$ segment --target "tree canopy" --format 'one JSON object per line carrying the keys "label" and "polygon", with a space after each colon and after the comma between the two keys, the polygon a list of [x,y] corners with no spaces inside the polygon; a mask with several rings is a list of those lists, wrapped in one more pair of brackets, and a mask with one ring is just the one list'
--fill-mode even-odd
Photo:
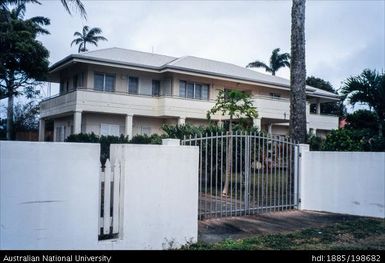
{"label": "tree canopy", "polygon": [[26,9],[24,4],[20,4],[12,9],[1,9],[0,28],[0,48],[2,51],[0,54],[0,99],[8,98],[7,125],[7,138],[11,140],[13,132],[13,98],[21,95],[25,95],[30,98],[37,94],[36,85],[39,81],[45,80],[49,64],[48,58],[49,54],[48,50],[35,38],[40,34],[48,34],[48,31],[43,27],[50,24],[49,19],[44,17],[33,17],[28,19],[24,19]]}

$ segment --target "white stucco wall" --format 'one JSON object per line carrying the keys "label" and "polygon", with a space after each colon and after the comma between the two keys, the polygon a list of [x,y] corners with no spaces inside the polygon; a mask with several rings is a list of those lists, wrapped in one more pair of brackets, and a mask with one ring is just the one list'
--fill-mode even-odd
{"label": "white stucco wall", "polygon": [[353,152],[302,152],[300,183],[301,209],[324,211],[339,213],[385,218],[385,153]]}
{"label": "white stucco wall", "polygon": [[189,241],[196,241],[198,232],[198,147],[185,146],[151,145],[111,145],[111,159],[113,163],[119,158],[122,162],[122,168],[124,172],[124,189],[122,234],[116,242],[100,242],[100,246],[104,249],[168,249],[172,242],[174,247],[182,245]]}
{"label": "white stucco wall", "polygon": [[95,249],[97,245],[98,224],[99,168],[99,144],[64,143],[24,142],[14,142],[0,141],[0,249],[86,249]]}

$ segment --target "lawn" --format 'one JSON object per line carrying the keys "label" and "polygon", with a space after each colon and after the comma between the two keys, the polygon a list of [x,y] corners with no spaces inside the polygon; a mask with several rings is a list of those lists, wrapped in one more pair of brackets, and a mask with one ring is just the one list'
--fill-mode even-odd
{"label": "lawn", "polygon": [[229,239],[218,243],[208,244],[201,242],[187,246],[181,249],[198,250],[354,250],[385,250],[385,220],[377,219],[370,219],[364,218],[330,225],[318,228],[311,228],[299,231],[283,234],[256,235],[250,238],[238,240],[233,240]]}

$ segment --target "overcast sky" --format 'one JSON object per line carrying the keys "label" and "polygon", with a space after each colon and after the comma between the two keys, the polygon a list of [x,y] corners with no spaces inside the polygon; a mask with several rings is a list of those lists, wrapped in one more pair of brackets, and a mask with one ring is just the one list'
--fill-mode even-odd
{"label": "overcast sky", "polygon": [[[227,62],[243,66],[256,59],[268,62],[272,50],[279,47],[283,52],[290,52],[290,23],[291,1],[142,1],[83,1],[88,14],[88,20],[82,19],[78,13],[71,16],[66,13],[59,0],[41,0],[42,5],[28,4],[27,9],[27,16],[45,16],[51,18],[51,24],[48,28],[51,34],[39,38],[50,51],[50,62],[53,63],[72,53],[77,53],[77,47],[70,47],[74,31],[81,31],[83,25],[102,28],[104,36],[110,41],[100,43],[98,48],[119,47],[167,55],[176,56],[190,55]],[[385,35],[384,0],[370,1],[312,1],[308,0],[306,4],[306,22],[305,26],[306,42],[306,58],[307,74],[323,78],[331,82],[338,89],[342,81],[352,75],[357,75],[365,68],[381,70],[385,69],[384,39]],[[279,70],[277,75],[289,78],[289,69]],[[90,51],[97,48],[90,46]]]}

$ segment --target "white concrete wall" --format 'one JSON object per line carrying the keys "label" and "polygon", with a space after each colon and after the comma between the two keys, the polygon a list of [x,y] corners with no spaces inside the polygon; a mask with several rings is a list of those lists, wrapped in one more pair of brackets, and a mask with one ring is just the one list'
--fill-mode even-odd
{"label": "white concrete wall", "polygon": [[122,162],[124,191],[122,236],[115,242],[99,242],[104,249],[167,249],[173,241],[175,247],[197,240],[198,226],[198,147],[188,146],[142,145],[111,145],[111,159],[113,163],[119,158]]}
{"label": "white concrete wall", "polygon": [[97,245],[98,226],[99,180],[99,144],[64,143],[24,142],[14,142],[0,141],[0,249],[95,249]]}
{"label": "white concrete wall", "polygon": [[363,152],[303,152],[300,167],[301,173],[300,180],[301,209],[333,212],[338,213],[385,218],[385,153]]}

